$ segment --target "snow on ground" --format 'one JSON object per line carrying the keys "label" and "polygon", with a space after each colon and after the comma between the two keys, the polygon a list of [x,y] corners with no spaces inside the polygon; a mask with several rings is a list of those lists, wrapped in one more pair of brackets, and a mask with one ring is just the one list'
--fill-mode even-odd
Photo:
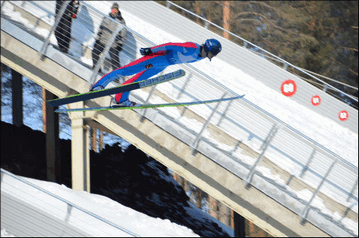
{"label": "snow on ground", "polygon": [[15,237],[15,236],[7,232],[6,229],[2,228],[1,229],[1,237]]}
{"label": "snow on ground", "polygon": [[[111,199],[101,195],[93,194],[83,191],[76,191],[65,186],[50,182],[17,176],[21,179],[28,181],[29,183],[60,197],[81,208],[121,227],[126,232],[116,229],[110,230],[108,225],[103,222],[88,215],[88,213],[82,212],[76,209],[72,210],[68,223],[75,226],[84,231],[101,236],[128,236],[127,231],[138,236],[145,237],[199,237],[190,229],[172,222],[167,219],[154,218],[122,205]],[[60,212],[62,207],[66,208],[66,204],[43,192],[35,188],[13,178],[6,174],[2,176],[2,192],[13,194],[26,193],[26,201],[35,206],[46,207],[46,212],[50,212],[53,216],[62,217],[65,215]],[[4,227],[0,236],[9,236]],[[197,208],[196,212],[200,212]]]}

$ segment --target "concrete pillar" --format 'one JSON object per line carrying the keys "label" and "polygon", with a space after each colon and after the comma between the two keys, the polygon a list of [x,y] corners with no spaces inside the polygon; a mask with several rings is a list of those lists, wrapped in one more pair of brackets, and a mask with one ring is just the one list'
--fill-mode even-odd
{"label": "concrete pillar", "polygon": [[43,105],[44,133],[46,133],[46,146],[47,168],[47,180],[59,183],[59,184],[63,183],[61,173],[61,160],[60,149],[59,128],[59,117],[58,113],[55,113],[56,107],[49,106],[46,101],[58,98],[53,94],[47,90],[43,90]]}
{"label": "concrete pillar", "polygon": [[[72,187],[74,190],[81,191],[85,191],[90,192],[90,167],[89,135],[89,127],[85,126],[83,116],[85,112],[74,112],[70,114],[72,133]],[[84,102],[78,102],[72,104],[74,108],[80,107],[84,107]]]}
{"label": "concrete pillar", "polygon": [[21,127],[23,124],[23,96],[22,79],[22,75],[16,71],[12,69],[12,103],[13,111],[12,109],[13,120],[13,124],[17,127]]}

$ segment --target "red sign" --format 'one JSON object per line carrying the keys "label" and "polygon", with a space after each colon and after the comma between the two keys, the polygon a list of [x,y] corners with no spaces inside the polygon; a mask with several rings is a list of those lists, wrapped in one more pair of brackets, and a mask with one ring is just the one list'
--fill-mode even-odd
{"label": "red sign", "polygon": [[340,111],[338,115],[340,120],[342,121],[346,121],[348,119],[349,115],[347,111],[343,110],[341,111]]}
{"label": "red sign", "polygon": [[321,100],[320,96],[316,95],[312,97],[311,101],[314,106],[318,106],[321,102]]}
{"label": "red sign", "polygon": [[292,80],[289,79],[289,80],[284,81],[281,86],[281,90],[282,94],[288,97],[290,97],[294,95],[297,89],[296,83]]}

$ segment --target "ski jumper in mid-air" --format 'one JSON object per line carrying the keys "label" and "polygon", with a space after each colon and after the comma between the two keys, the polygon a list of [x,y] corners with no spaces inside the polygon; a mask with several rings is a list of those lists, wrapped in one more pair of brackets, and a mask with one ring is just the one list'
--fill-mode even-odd
{"label": "ski jumper in mid-air", "polygon": [[[219,53],[222,49],[220,42],[215,39],[207,39],[203,45],[200,45],[192,42],[180,43],[169,43],[163,44],[149,48],[141,48],[140,53],[144,56],[105,75],[96,83],[93,86],[90,91],[100,90],[106,87],[111,82],[122,76],[127,76],[135,74],[134,76],[123,83],[122,85],[130,84],[137,81],[141,81],[149,78],[161,72],[167,67],[171,65],[196,62],[208,57],[210,60]],[[112,101],[114,107],[129,106],[138,106],[140,105],[128,100],[130,92],[125,92],[116,94]]]}

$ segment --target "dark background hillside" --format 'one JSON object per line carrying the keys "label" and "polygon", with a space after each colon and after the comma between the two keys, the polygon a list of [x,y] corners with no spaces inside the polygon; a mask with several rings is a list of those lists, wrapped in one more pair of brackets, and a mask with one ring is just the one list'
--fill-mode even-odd
{"label": "dark background hillside", "polygon": [[[215,223],[206,219],[198,219],[189,215],[186,208],[189,208],[188,197],[181,186],[176,183],[168,172],[167,168],[131,145],[124,151],[116,143],[112,146],[106,146],[100,153],[90,152],[90,169],[91,193],[103,195],[108,197],[128,207],[153,217],[158,217],[162,219],[168,219],[173,222],[187,227],[191,229],[197,234],[201,236],[230,236]],[[1,121],[1,167],[17,175],[46,181],[46,166],[45,133],[33,130],[27,126],[17,127]],[[64,185],[71,187],[71,140],[61,140],[61,162],[62,180]]]}

